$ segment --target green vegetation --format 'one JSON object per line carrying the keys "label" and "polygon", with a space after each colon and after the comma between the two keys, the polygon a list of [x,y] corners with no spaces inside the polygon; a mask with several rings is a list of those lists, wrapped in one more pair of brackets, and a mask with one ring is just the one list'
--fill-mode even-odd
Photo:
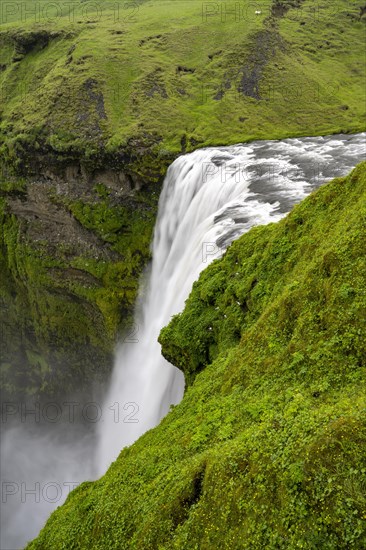
{"label": "green vegetation", "polygon": [[2,354],[1,367],[6,372],[6,392],[16,393],[20,384],[27,393],[50,392],[89,380],[88,372],[103,378],[111,363],[111,355],[117,331],[129,323],[141,271],[149,257],[149,242],[156,212],[157,195],[167,167],[177,154],[207,145],[228,144],[260,139],[364,130],[365,98],[363,34],[366,20],[358,2],[306,0],[263,0],[260,5],[261,15],[254,14],[258,6],[249,1],[219,3],[173,0],[60,3],[26,0],[20,3],[3,2],[0,7],[0,155],[2,219],[0,282],[7,349]]}
{"label": "green vegetation", "polygon": [[[37,204],[32,202],[23,184],[0,183],[0,220],[2,231],[0,238],[0,270],[2,277],[0,288],[0,316],[2,396],[5,400],[21,394],[27,396],[42,397],[89,388],[97,381],[101,385],[106,382],[112,363],[112,355],[117,335],[129,326],[137,293],[140,275],[150,255],[149,247],[155,218],[157,195],[145,192],[136,193],[123,203],[115,202],[108,189],[101,185],[96,186],[89,199],[72,200],[64,195],[58,197],[54,188],[48,189]],[[11,213],[11,207],[17,211],[18,217]]]}
{"label": "green vegetation", "polygon": [[[356,132],[365,129],[364,17],[361,0],[264,0],[259,3],[167,0],[61,3],[28,0],[0,4],[0,342],[4,400],[18,394],[51,396],[105,381],[117,333],[128,326],[136,296],[139,278],[148,258],[160,182],[174,156],[198,147],[293,136]],[[365,547],[365,404],[361,392],[365,363],[365,168],[363,164],[348,178],[335,181],[314,194],[280,224],[256,229],[232,245],[224,258],[210,266],[195,285],[185,311],[161,332],[163,354],[185,372],[188,388],[182,403],[155,429],[123,452],[102,480],[79,487],[53,516],[31,548],[187,548],[259,548],[357,549]]]}
{"label": "green vegetation", "polygon": [[253,229],[230,246],[223,258],[212,263],[195,283],[183,313],[175,317],[160,335],[164,355],[185,372],[187,383],[185,397],[157,427],[145,434],[131,447],[124,449],[101,480],[81,484],[52,515],[37,539],[28,545],[29,550],[54,549],[214,549],[360,549],[366,547],[366,424],[365,420],[366,316],[366,163],[361,163],[348,177],[336,179],[308,197],[279,223]]}
{"label": "green vegetation", "polygon": [[154,0],[132,3],[118,1],[112,4],[80,2],[70,9],[67,4],[52,8],[47,1],[27,1],[2,8],[0,85],[2,93],[0,136],[0,147],[6,161],[19,170],[33,170],[45,157],[57,162],[67,162],[76,158],[89,165],[119,165],[129,163],[130,169],[149,178],[161,174],[172,157],[181,151],[207,145],[228,144],[255,139],[358,131],[364,128],[365,103],[363,35],[366,17],[360,17],[361,2],[350,3],[346,0],[332,2],[263,0],[260,4],[261,15],[255,15],[256,5],[246,0],[240,3],[203,3],[199,0],[182,1]]}

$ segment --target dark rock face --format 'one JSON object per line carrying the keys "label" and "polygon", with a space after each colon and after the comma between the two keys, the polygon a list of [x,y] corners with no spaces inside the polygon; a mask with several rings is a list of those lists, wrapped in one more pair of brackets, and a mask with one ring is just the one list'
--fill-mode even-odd
{"label": "dark rock face", "polygon": [[113,360],[113,352],[117,333],[130,323],[140,275],[150,255],[149,246],[156,213],[159,185],[155,183],[154,188],[137,175],[133,176],[120,169],[102,168],[88,169],[76,161],[63,166],[47,165],[39,175],[27,179],[11,176],[4,168],[0,188],[0,222],[3,230],[0,239],[0,327],[0,363],[6,374],[2,383],[2,398],[6,400],[34,395],[41,399],[53,397],[72,391],[89,391],[96,385],[101,389],[106,382]]}
{"label": "dark rock face", "polygon": [[238,91],[247,96],[257,100],[261,99],[259,88],[262,74],[267,64],[275,55],[278,48],[283,47],[283,45],[279,34],[272,30],[265,30],[257,33],[253,41],[253,47],[252,52],[248,57],[247,62],[243,68],[242,75]]}
{"label": "dark rock face", "polygon": [[46,48],[51,40],[53,40],[62,36],[70,36],[69,33],[62,31],[50,31],[42,29],[40,30],[29,31],[21,30],[10,33],[10,37],[14,45],[14,52],[12,60],[14,63],[22,60],[27,54],[36,49],[39,50]]}
{"label": "dark rock face", "polygon": [[[90,392],[93,387],[103,388],[113,363],[113,353],[118,333],[128,329],[131,322],[140,276],[150,257],[150,243],[156,215],[160,186],[169,158],[152,161],[148,151],[156,142],[156,136],[145,135],[130,142],[127,149],[109,156],[104,152],[86,159],[75,153],[59,153],[40,139],[37,148],[25,142],[16,152],[16,165],[10,155],[2,157],[0,176],[0,222],[2,229],[0,236],[0,365],[5,374],[2,384],[2,399],[11,399],[33,395],[43,399],[76,391]],[[99,110],[98,120],[103,120],[103,101],[96,82],[89,82],[84,91]],[[88,118],[86,127],[91,126]]]}
{"label": "dark rock face", "polygon": [[101,239],[81,225],[73,216],[70,211],[54,200],[58,195],[63,197],[76,195],[76,186],[70,186],[70,193],[67,193],[66,185],[58,184],[54,187],[42,182],[35,182],[28,186],[26,198],[8,198],[7,202],[8,214],[13,215],[22,223],[22,233],[26,241],[36,246],[40,242],[44,243],[50,255],[56,257],[57,253],[56,247],[63,244],[72,246],[70,253],[75,256],[83,254],[87,251],[97,258],[102,257],[108,261],[117,259],[117,254],[107,248]]}

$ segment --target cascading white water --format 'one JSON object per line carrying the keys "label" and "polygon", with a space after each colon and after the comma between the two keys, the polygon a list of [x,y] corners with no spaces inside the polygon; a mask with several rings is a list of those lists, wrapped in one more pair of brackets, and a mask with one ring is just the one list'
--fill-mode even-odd
{"label": "cascading white water", "polygon": [[331,167],[332,176],[337,175],[337,167],[345,174],[353,154],[359,155],[363,137],[346,141],[334,138],[319,138],[292,139],[279,142],[257,142],[249,145],[224,148],[207,148],[179,158],[169,168],[160,200],[152,251],[153,259],[150,279],[146,295],[142,297],[142,313],[136,317],[135,338],[124,344],[118,351],[115,367],[106,403],[133,409],[134,414],[100,426],[96,468],[101,475],[124,446],[129,445],[147,430],[155,426],[168,411],[170,406],[180,401],[184,391],[184,379],[182,373],[163,359],[157,339],[161,328],[167,324],[173,315],[181,310],[193,284],[200,272],[236,238],[253,226],[278,220],[297,202],[307,195],[326,176],[323,172],[329,169],[329,161],[335,154],[344,162]]}
{"label": "cascading white water", "polygon": [[[116,457],[123,446],[132,443],[137,437],[156,424],[168,411],[170,404],[179,402],[183,394],[184,380],[182,373],[173,367],[162,357],[157,338],[162,327],[168,322],[172,315],[180,311],[194,281],[207,262],[219,253],[215,246],[217,238],[224,234],[228,223],[227,218],[214,224],[214,217],[224,205],[229,206],[234,199],[238,200],[248,195],[248,180],[231,178],[223,185],[216,165],[211,162],[212,151],[199,151],[191,155],[179,158],[169,169],[161,196],[153,246],[153,260],[150,280],[141,316],[137,321],[136,342],[125,343],[119,351],[107,403],[135,404],[135,422],[112,422],[100,427],[100,440],[97,462],[100,473],[104,471],[112,459]],[[235,154],[225,154],[226,165],[237,163],[238,159]],[[269,206],[260,210],[262,222],[269,221]],[[204,243],[216,252],[205,258]],[[248,151],[243,149],[240,159],[247,162]],[[215,171],[216,177],[211,176]]]}
{"label": "cascading white water", "polygon": [[[178,158],[169,169],[161,196],[153,244],[153,259],[148,284],[142,286],[135,328],[118,351],[108,394],[102,407],[103,415],[97,425],[97,445],[89,426],[78,425],[74,434],[68,433],[76,426],[53,424],[31,426],[15,421],[6,429],[1,453],[2,479],[19,489],[2,501],[2,531],[1,548],[5,550],[19,548],[38,533],[45,519],[67,496],[69,486],[103,473],[122,448],[131,443],[160,420],[168,412],[170,404],[180,402],[184,388],[183,375],[162,358],[157,338],[162,327],[168,323],[172,315],[182,310],[193,282],[210,261],[219,256],[232,241],[254,225],[276,221],[315,188],[325,181],[348,173],[365,155],[365,133],[352,136],[336,136],[255,142],[248,145],[205,149]],[[44,494],[44,489],[50,482],[59,487],[67,486],[60,499],[53,500],[53,492]],[[40,486],[40,500],[31,495],[23,500],[22,487],[33,490],[37,482]]]}

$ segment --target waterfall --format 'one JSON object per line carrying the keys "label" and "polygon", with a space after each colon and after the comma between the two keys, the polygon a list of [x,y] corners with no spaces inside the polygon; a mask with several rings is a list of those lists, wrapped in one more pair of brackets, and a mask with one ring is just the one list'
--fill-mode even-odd
{"label": "waterfall", "polygon": [[[161,328],[168,323],[172,315],[182,310],[193,283],[212,260],[221,256],[232,241],[255,225],[277,221],[314,189],[327,180],[347,174],[365,155],[365,134],[254,142],[246,145],[203,149],[180,157],[169,168],[162,190],[152,247],[152,264],[142,282],[134,324],[117,351],[114,369],[99,421],[91,425],[63,423],[39,424],[23,423],[18,416],[10,426],[3,425],[4,434],[1,452],[2,481],[10,484],[10,492],[2,503],[2,518],[1,549],[13,549],[23,547],[27,540],[36,536],[49,514],[64,501],[71,487],[102,474],[124,446],[129,445],[147,430],[155,426],[169,410],[170,405],[180,402],[184,391],[184,375],[162,358],[157,338]],[[57,491],[62,488],[62,493],[58,498]]]}
{"label": "waterfall", "polygon": [[182,310],[193,283],[209,262],[221,255],[232,241],[255,225],[278,221],[297,202],[303,198],[322,181],[347,172],[355,163],[354,154],[359,158],[364,139],[363,135],[350,138],[340,137],[292,139],[275,142],[258,142],[248,145],[204,149],[178,158],[169,168],[160,199],[152,249],[151,273],[145,294],[140,296],[141,310],[136,316],[132,335],[119,349],[104,409],[118,407],[119,416],[112,421],[99,425],[96,469],[101,475],[118,455],[122,447],[130,444],[146,431],[156,425],[169,410],[170,405],[179,403],[184,393],[184,376],[163,358],[157,340],[161,328],[167,324],[173,315]]}

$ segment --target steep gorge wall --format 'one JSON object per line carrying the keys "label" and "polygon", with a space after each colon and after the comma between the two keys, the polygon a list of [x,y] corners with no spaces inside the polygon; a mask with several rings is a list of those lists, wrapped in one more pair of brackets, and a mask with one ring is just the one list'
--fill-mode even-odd
{"label": "steep gorge wall", "polygon": [[2,398],[6,400],[17,397],[48,397],[79,390],[91,391],[93,386],[105,383],[112,364],[114,348],[117,336],[129,329],[141,274],[150,256],[150,244],[157,207],[159,184],[141,189],[133,188],[129,181],[123,181],[112,173],[99,173],[92,179],[68,170],[67,178],[42,176],[32,181],[18,178],[5,179],[0,183],[1,233],[0,241],[1,261],[1,342]]}

